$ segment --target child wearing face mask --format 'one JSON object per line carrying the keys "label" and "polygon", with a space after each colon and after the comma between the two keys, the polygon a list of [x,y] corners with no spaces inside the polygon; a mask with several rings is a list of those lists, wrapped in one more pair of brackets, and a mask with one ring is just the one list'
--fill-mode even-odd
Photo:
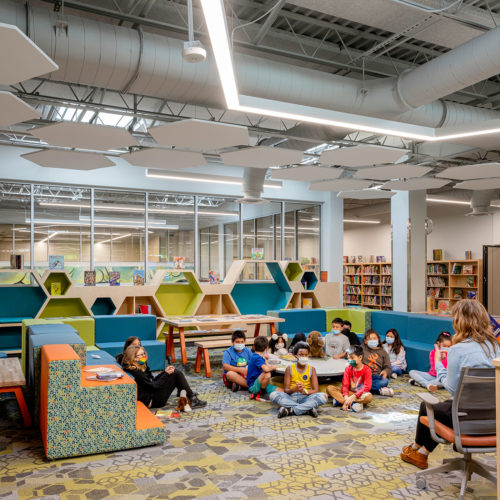
{"label": "child wearing face mask", "polygon": [[359,345],[355,346],[351,346],[348,350],[348,361],[349,365],[345,369],[341,388],[333,385],[329,385],[326,391],[333,399],[333,406],[341,406],[344,411],[351,410],[355,412],[359,412],[363,410],[364,406],[370,403],[373,397],[370,392],[372,384],[372,373],[369,367],[363,364],[363,348]]}
{"label": "child wearing face mask", "polygon": [[278,332],[273,334],[269,343],[269,347],[271,354],[278,356],[285,355],[289,353],[286,347],[286,343],[288,339],[287,333],[282,333]]}
{"label": "child wearing face mask", "polygon": [[405,371],[407,366],[405,350],[400,338],[398,331],[395,329],[389,329],[386,333],[386,337],[383,346],[389,356],[391,363],[392,374],[391,377],[395,379]]}
{"label": "child wearing face mask", "polygon": [[238,391],[243,388],[249,388],[246,381],[247,369],[248,363],[252,355],[251,350],[245,346],[246,338],[245,333],[239,329],[232,333],[232,346],[227,349],[223,355],[222,364],[223,372],[222,377],[224,385],[229,388],[234,392]]}
{"label": "child wearing face mask", "polygon": [[[438,380],[435,365],[435,355],[436,349],[433,349],[430,353],[430,368],[429,372],[425,372],[416,370],[412,370],[409,372],[410,380],[410,384],[427,388],[431,392],[435,392],[444,385]],[[445,356],[441,361],[444,367],[447,368],[447,350],[451,347],[452,341],[451,334],[446,331],[442,331],[439,335],[435,343],[442,352],[446,352]]]}
{"label": "child wearing face mask", "polygon": [[294,354],[297,360],[286,368],[284,378],[284,392],[272,392],[269,400],[280,407],[277,416],[279,418],[290,416],[295,416],[307,414],[315,418],[319,415],[316,408],[326,403],[328,398],[326,394],[318,392],[319,386],[315,368],[309,365],[310,346],[305,342],[298,342],[294,348]]}
{"label": "child wearing face mask", "polygon": [[375,330],[371,329],[366,331],[362,344],[363,352],[363,363],[369,367],[372,373],[372,385],[371,390],[372,394],[379,394],[385,396],[391,397],[395,394],[392,388],[387,387],[392,371],[390,359],[388,354],[382,346],[381,340],[378,334]]}
{"label": "child wearing face mask", "polygon": [[343,326],[343,322],[341,318],[335,318],[332,322],[332,332],[326,335],[324,340],[325,342],[325,353],[335,359],[345,358],[347,355],[347,350],[350,346],[349,340],[346,336],[342,334]]}
{"label": "child wearing face mask", "polygon": [[346,336],[347,337],[349,341],[351,346],[360,345],[360,341],[356,333],[352,332],[351,329],[352,325],[350,321],[344,319],[343,324],[342,334]]}

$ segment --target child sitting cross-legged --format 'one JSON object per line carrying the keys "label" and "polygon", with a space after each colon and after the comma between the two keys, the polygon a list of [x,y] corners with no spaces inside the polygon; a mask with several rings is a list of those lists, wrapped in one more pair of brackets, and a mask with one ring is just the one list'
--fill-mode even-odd
{"label": "child sitting cross-legged", "polygon": [[393,328],[387,331],[385,340],[383,344],[384,349],[388,354],[390,359],[392,371],[392,378],[396,379],[398,375],[402,375],[407,366],[405,349],[402,343],[398,331]]}
{"label": "child sitting cross-legged", "polygon": [[268,348],[268,338],[261,336],[259,336],[254,339],[254,352],[249,360],[246,379],[250,395],[250,399],[267,399],[269,394],[279,389],[270,383],[271,377],[271,373],[276,370],[276,365],[269,365],[264,357]]}
{"label": "child sitting cross-legged", "polygon": [[352,325],[350,321],[344,319],[343,324],[342,334],[346,336],[347,337],[349,341],[351,346],[358,345],[360,345],[360,341],[356,333],[352,332],[351,329]]}
{"label": "child sitting cross-legged", "polygon": [[341,389],[333,385],[327,386],[327,392],[333,399],[333,406],[342,406],[342,410],[346,411],[350,409],[355,412],[363,411],[363,407],[371,402],[373,397],[370,392],[372,384],[372,372],[367,366],[363,364],[363,348],[359,345],[355,346],[351,346],[348,350],[348,358],[349,366],[347,366],[344,372]]}
{"label": "child sitting cross-legged", "polygon": [[235,330],[232,335],[232,346],[230,347],[224,352],[222,362],[223,373],[222,375],[223,381],[226,387],[231,388],[232,392],[236,392],[242,388],[248,388],[246,380],[247,372],[247,366],[252,354],[251,350],[245,346],[246,337],[244,332],[240,330]]}
{"label": "child sitting cross-legged", "polygon": [[325,337],[325,353],[330,356],[334,359],[346,358],[346,350],[350,347],[350,342],[346,335],[343,335],[342,332],[344,325],[342,318],[335,318],[332,322],[332,333],[327,334]]}
{"label": "child sitting cross-legged", "polygon": [[270,401],[280,406],[277,417],[282,418],[287,416],[307,414],[315,418],[318,416],[316,408],[326,403],[328,398],[326,394],[318,392],[318,380],[315,368],[308,364],[308,357],[310,353],[310,346],[305,342],[298,342],[294,348],[294,354],[298,360],[286,368],[284,378],[284,392],[274,392],[270,394]]}
{"label": "child sitting cross-legged", "polygon": [[369,367],[372,372],[372,385],[371,390],[372,394],[378,394],[391,397],[394,395],[393,389],[386,386],[389,382],[388,378],[391,376],[392,370],[389,356],[382,346],[380,338],[377,332],[372,329],[368,329],[365,334],[362,345],[364,355],[363,358],[363,363]]}

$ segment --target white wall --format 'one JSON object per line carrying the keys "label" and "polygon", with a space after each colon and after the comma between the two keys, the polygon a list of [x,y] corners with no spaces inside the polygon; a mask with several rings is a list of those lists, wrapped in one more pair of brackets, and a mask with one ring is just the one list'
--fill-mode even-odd
{"label": "white wall", "polygon": [[368,257],[371,255],[381,255],[386,257],[387,261],[391,261],[391,228],[390,224],[382,224],[378,225],[360,225],[355,228],[344,228],[344,255],[350,256],[353,255],[361,255]]}

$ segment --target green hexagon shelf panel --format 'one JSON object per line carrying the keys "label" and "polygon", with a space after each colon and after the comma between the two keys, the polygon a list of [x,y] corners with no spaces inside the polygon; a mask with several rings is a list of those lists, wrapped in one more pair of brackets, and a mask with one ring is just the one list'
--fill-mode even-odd
{"label": "green hexagon shelf panel", "polygon": [[54,318],[76,316],[91,316],[91,313],[80,298],[51,297],[46,303],[37,317],[42,318]]}
{"label": "green hexagon shelf panel", "polygon": [[66,295],[66,294],[72,285],[72,281],[68,274],[64,271],[46,271],[42,278],[43,282],[48,294],[51,296],[55,296]]}
{"label": "green hexagon shelf panel", "polygon": [[[169,272],[159,286],[155,296],[166,315],[193,315],[197,309],[203,297],[203,293],[199,283],[192,271],[184,271],[180,272]],[[172,281],[173,277],[177,281]]]}

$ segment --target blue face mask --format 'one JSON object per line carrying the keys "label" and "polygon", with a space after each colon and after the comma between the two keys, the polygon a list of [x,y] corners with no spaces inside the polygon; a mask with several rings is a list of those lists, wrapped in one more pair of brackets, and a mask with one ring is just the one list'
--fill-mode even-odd
{"label": "blue face mask", "polygon": [[355,367],[357,364],[356,360],[352,359],[349,359],[348,362],[349,365],[353,367]]}
{"label": "blue face mask", "polygon": [[337,335],[341,333],[340,330],[332,330],[332,333],[335,335]]}
{"label": "blue face mask", "polygon": [[393,337],[386,337],[386,339],[385,339],[387,344],[393,344],[395,340],[395,338]]}
{"label": "blue face mask", "polygon": [[368,347],[371,347],[369,348],[374,349],[378,347],[379,345],[379,344],[378,340],[368,340],[367,343]]}

